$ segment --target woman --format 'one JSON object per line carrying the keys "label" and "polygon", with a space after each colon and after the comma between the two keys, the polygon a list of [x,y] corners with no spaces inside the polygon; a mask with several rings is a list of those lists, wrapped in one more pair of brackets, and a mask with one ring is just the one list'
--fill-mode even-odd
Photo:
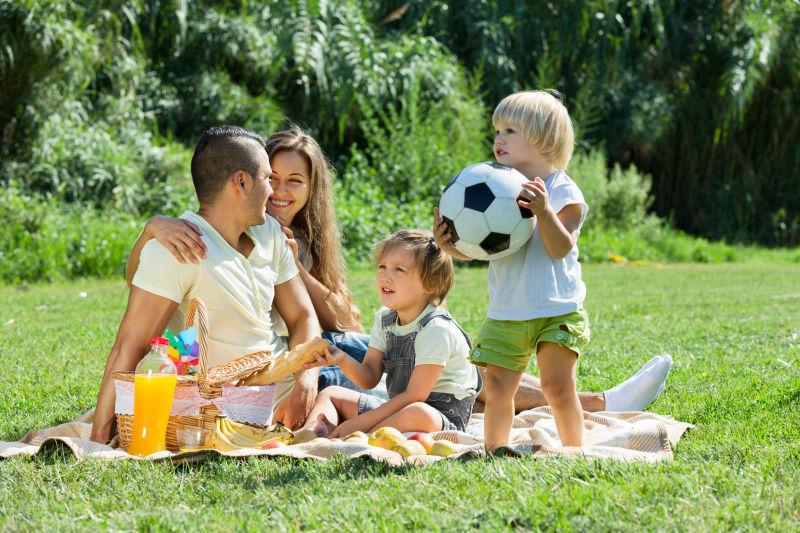
{"label": "woman", "polygon": [[[273,191],[267,202],[266,212],[280,222],[288,238],[287,243],[292,249],[300,275],[308,291],[323,330],[323,337],[360,362],[364,359],[370,336],[361,333],[361,315],[344,280],[344,265],[333,201],[332,170],[319,145],[312,137],[295,126],[288,130],[278,132],[267,138],[266,147],[272,169],[271,184]],[[583,409],[587,411],[640,411],[655,400],[663,388],[672,361],[656,357],[643,366],[635,375],[604,393],[579,393]],[[181,262],[204,260],[205,250],[200,229],[188,221],[155,215],[149,220],[134,246],[126,270],[129,286],[138,266],[140,250],[148,240],[155,238]],[[524,374],[515,398],[516,411],[547,405],[537,378]],[[327,367],[320,370],[319,390],[335,384],[360,391],[337,367]],[[273,320],[277,332],[281,331],[282,321],[273,308]],[[484,397],[479,393],[474,410],[481,413]],[[385,385],[370,392],[385,396]]]}

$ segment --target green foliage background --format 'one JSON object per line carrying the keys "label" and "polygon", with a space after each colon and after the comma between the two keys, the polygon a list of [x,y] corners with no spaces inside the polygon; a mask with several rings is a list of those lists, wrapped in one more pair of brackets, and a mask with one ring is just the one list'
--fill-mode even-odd
{"label": "green foliage background", "polygon": [[336,201],[349,258],[365,260],[371,243],[385,232],[404,226],[430,226],[430,211],[449,176],[468,163],[490,158],[491,109],[504,95],[519,89],[549,87],[562,91],[579,133],[579,147],[569,171],[585,190],[592,212],[580,246],[585,259],[606,260],[611,253],[634,259],[719,261],[736,259],[735,248],[684,235],[681,230],[713,240],[788,246],[800,243],[799,142],[800,10],[796,1],[615,1],[515,2],[496,0],[425,1],[83,0],[0,0],[0,212],[11,229],[0,238],[0,278],[10,280],[119,273],[127,251],[145,217],[155,212],[176,214],[194,201],[187,169],[192,146],[206,126],[234,122],[266,135],[293,122],[303,126],[319,139],[338,170]]}

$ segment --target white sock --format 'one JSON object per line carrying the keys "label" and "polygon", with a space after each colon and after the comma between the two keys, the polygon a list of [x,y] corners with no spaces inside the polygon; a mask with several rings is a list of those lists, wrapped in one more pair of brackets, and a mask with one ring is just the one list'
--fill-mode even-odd
{"label": "white sock", "polygon": [[641,367],[633,376],[637,376],[657,363],[663,357],[668,356],[668,353],[667,355],[661,356],[655,356],[652,358]]}
{"label": "white sock", "polygon": [[651,359],[638,373],[605,392],[605,411],[641,411],[657,399],[663,389],[672,364],[672,359],[670,354]]}

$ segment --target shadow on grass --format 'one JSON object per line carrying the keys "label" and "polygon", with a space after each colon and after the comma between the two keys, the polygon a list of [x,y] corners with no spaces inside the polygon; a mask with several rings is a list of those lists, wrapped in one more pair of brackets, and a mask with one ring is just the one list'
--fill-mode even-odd
{"label": "shadow on grass", "polygon": [[233,460],[240,462],[242,468],[246,469],[259,461],[269,461],[273,463],[268,473],[251,471],[247,477],[242,480],[241,486],[249,491],[264,488],[283,487],[287,484],[310,483],[317,483],[321,477],[345,480],[355,480],[382,477],[394,475],[402,476],[418,468],[412,465],[393,466],[364,457],[351,458],[335,454],[330,460],[324,461],[286,457],[264,457],[235,459],[219,456],[209,456],[206,461],[180,464],[175,465],[176,473],[195,474],[215,464]]}

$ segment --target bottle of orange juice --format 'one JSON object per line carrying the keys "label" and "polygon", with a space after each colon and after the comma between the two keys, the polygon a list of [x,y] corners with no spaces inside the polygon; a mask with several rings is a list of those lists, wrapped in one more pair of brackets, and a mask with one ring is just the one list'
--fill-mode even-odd
{"label": "bottle of orange juice", "polygon": [[168,339],[161,337],[153,337],[151,341],[151,351],[136,367],[134,379],[134,409],[133,434],[127,452],[133,455],[144,456],[166,449],[166,430],[176,386],[177,372],[175,365],[167,355]]}

